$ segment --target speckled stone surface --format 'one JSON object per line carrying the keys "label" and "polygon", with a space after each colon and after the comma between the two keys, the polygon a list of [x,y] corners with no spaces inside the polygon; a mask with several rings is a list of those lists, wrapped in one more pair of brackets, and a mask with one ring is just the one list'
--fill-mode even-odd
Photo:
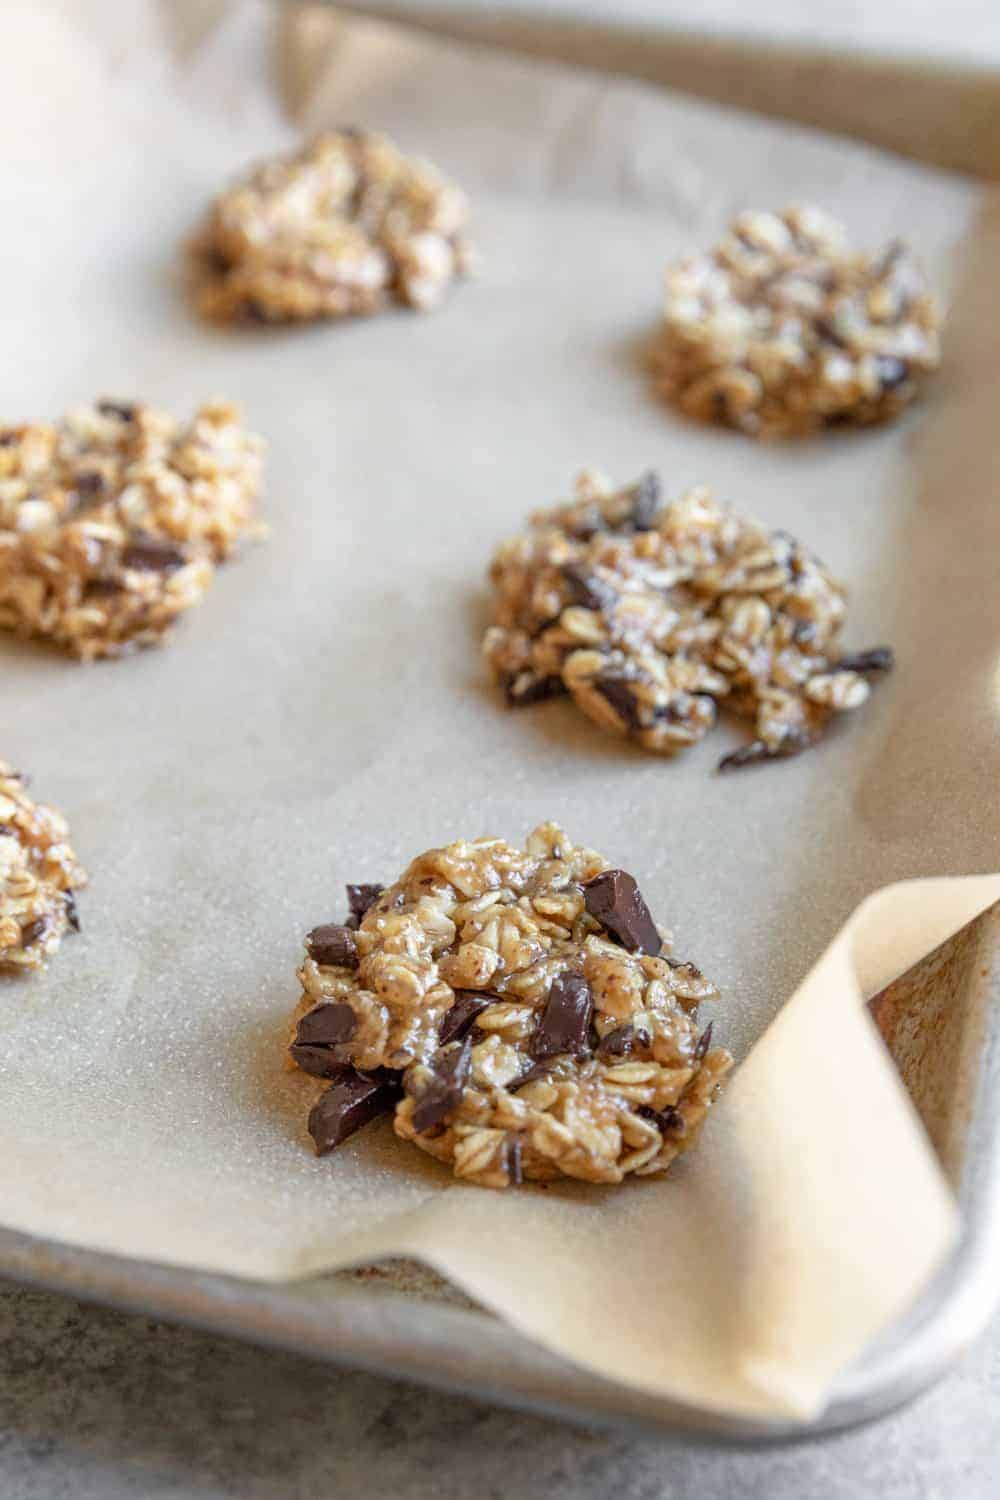
{"label": "speckled stone surface", "polygon": [[390,1497],[394,1500],[541,1500],[558,1495],[577,1500],[678,1500],[739,1495],[740,1500],[849,1500],[873,1494],[881,1500],[995,1500],[1000,1464],[1000,1324],[951,1377],[907,1411],[872,1428],[815,1445],[761,1452],[698,1450],[580,1430],[183,1329],[0,1283],[0,1498],[9,1500],[324,1500],[328,1497]]}

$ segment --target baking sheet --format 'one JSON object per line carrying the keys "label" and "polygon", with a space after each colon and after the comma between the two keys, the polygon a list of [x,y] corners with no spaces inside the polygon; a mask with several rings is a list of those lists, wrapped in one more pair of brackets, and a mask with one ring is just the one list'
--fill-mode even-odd
{"label": "baking sheet", "polygon": [[[1,375],[5,418],[47,414],[96,393],[137,395],[181,411],[215,390],[238,399],[269,443],[270,542],[227,570],[169,650],[86,670],[33,646],[2,644],[3,747],[68,814],[94,884],[81,903],[85,930],[40,979],[6,984],[0,1023],[0,1213],[6,1226],[134,1256],[276,1279],[390,1251],[420,1255],[561,1354],[651,1391],[740,1412],[808,1414],[841,1364],[914,1296],[953,1239],[952,1201],[859,1000],[1000,895],[996,879],[917,884],[876,896],[814,967],[859,900],[900,878],[983,875],[1000,865],[992,767],[997,745],[996,516],[989,473],[1000,354],[987,316],[998,256],[996,208],[973,185],[863,150],[623,84],[463,52],[324,13],[250,6],[140,8],[127,38],[45,8],[14,18],[13,59],[44,51],[52,87],[41,99],[20,63],[0,89],[10,142],[0,312],[14,357]],[[809,981],[735,1080],[697,1155],[668,1181],[610,1194],[576,1186],[500,1196],[464,1188],[377,1126],[319,1163],[305,1140],[303,1081],[278,1072],[302,931],[337,912],[343,881],[393,876],[418,848],[490,830],[515,838],[547,815],[636,873],[654,909],[726,993],[718,1028],[742,1055],[808,973]],[[723,734],[671,765],[642,758],[556,705],[505,715],[479,669],[483,568],[495,541],[590,462],[623,479],[655,463],[673,491],[708,478],[724,498],[802,535],[853,587],[848,644],[893,641],[901,666],[869,707],[802,760],[727,779],[712,775]],[[924,412],[890,431],[777,449],[687,427],[650,401],[636,352],[655,322],[664,260],[712,238],[735,207],[817,198],[872,241],[905,227],[955,295],[947,369]],[[484,273],[432,319],[398,314],[349,327],[225,334],[196,325],[183,302],[176,249],[221,176],[306,128],[338,119],[381,127],[433,156],[474,191]]]}

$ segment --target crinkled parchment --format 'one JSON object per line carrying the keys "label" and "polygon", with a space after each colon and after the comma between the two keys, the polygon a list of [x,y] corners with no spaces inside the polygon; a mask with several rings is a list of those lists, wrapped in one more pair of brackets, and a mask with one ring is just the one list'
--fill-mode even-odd
{"label": "crinkled parchment", "polygon": [[[419,1254],[540,1341],[610,1376],[691,1401],[751,1412],[811,1412],[844,1362],[913,1298],[953,1240],[953,1200],[860,1000],[1000,895],[1000,805],[996,796],[1000,521],[992,464],[1000,396],[1000,328],[994,315],[1000,219],[973,185],[868,151],[631,85],[479,55],[319,12],[245,4],[132,6],[127,34],[99,7],[10,11],[0,75],[5,152],[0,272],[2,420],[52,415],[95,394],[141,397],[183,415],[215,391],[243,403],[248,424],[269,438],[268,542],[227,567],[169,648],[86,669],[39,646],[2,641],[2,754],[34,773],[36,794],[63,808],[93,882],[80,901],[83,928],[40,977],[4,983],[0,1001],[0,1214],[6,1226],[134,1256],[267,1278],[295,1277],[386,1251]],[[303,931],[340,911],[343,882],[391,879],[420,848],[488,830],[516,839],[546,816],[635,873],[656,915],[724,990],[715,1031],[747,1059],[690,1160],[663,1182],[494,1193],[464,1186],[378,1125],[320,1161],[305,1138],[303,1081],[280,1068]],[[724,500],[802,536],[852,587],[847,648],[891,641],[900,665],[863,711],[799,759],[725,778],[713,773],[723,735],[666,764],[600,733],[561,702],[505,713],[479,662],[484,570],[493,546],[589,462],[622,482],[655,465],[669,493],[707,480]],[[954,298],[943,376],[899,427],[782,447],[688,426],[651,399],[638,351],[656,326],[663,263],[714,238],[733,210],[817,199],[869,244],[907,233]],[[199,324],[185,301],[179,247],[222,179],[305,129],[336,121],[379,127],[428,155],[471,190],[485,269],[430,317],[398,312],[344,326],[227,332]]]}

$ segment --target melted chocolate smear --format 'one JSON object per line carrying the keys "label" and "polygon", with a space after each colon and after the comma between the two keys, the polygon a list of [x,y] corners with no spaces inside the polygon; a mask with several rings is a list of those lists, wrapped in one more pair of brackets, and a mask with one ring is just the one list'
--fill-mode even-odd
{"label": "melted chocolate smear", "polygon": [[619,868],[601,873],[582,886],[587,911],[599,922],[611,936],[631,952],[640,952],[654,956],[660,953],[662,942],[649,909],[633,877]]}
{"label": "melted chocolate smear", "polygon": [[609,704],[618,716],[631,729],[639,727],[638,704],[628,681],[624,678],[610,675],[598,677],[594,683],[594,687]]}
{"label": "melted chocolate smear", "polygon": [[433,1077],[416,1103],[412,1118],[413,1127],[419,1134],[440,1123],[460,1105],[464,1088],[469,1077],[472,1043],[472,1039],[467,1037],[459,1046],[437,1053],[432,1064]]}
{"label": "melted chocolate smear", "polygon": [[508,707],[517,707],[526,706],[556,697],[565,695],[567,690],[561,677],[555,675],[541,676],[528,670],[503,678],[502,685]]}

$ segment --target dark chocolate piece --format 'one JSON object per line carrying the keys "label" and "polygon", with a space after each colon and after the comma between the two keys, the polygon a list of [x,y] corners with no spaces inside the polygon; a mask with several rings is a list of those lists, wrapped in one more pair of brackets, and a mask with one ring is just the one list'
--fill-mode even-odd
{"label": "dark chocolate piece", "polygon": [[699,1038],[693,1052],[693,1059],[700,1062],[706,1055],[710,1047],[711,1043],[714,1022],[709,1022]]}
{"label": "dark chocolate piece", "polygon": [[602,925],[609,934],[631,952],[640,952],[654,956],[660,953],[662,941],[647,905],[634,879],[629,873],[619,869],[603,872],[582,886],[587,911]]}
{"label": "dark chocolate piece", "polygon": [[450,1042],[464,1038],[471,1028],[473,1023],[482,1011],[497,1000],[497,996],[470,991],[457,990],[453,1004],[440,1023],[439,1034],[439,1045],[444,1046]]}
{"label": "dark chocolate piece", "polygon": [[557,977],[552,983],[544,1010],[529,1045],[530,1055],[538,1060],[563,1054],[584,1055],[590,1050],[589,1030],[593,1009],[593,1001],[589,983],[579,974],[566,973]]}
{"label": "dark chocolate piece", "polygon": [[13,826],[4,823],[0,823],[0,837],[18,837],[17,832]]}
{"label": "dark chocolate piece", "polygon": [[612,1058],[628,1058],[636,1045],[648,1046],[652,1039],[650,1033],[643,1028],[637,1028],[630,1022],[605,1034],[597,1046],[597,1056],[603,1059]]}
{"label": "dark chocolate piece", "polygon": [[658,474],[651,470],[644,473],[634,487],[634,500],[631,517],[632,525],[636,531],[645,531],[653,528],[660,503],[661,493],[661,484]]}
{"label": "dark chocolate piece", "polygon": [[662,1111],[657,1111],[648,1106],[640,1106],[636,1111],[641,1117],[653,1121],[664,1136],[671,1134],[676,1135],[685,1133],[685,1125],[684,1118],[680,1111],[674,1106],[666,1106]]}
{"label": "dark chocolate piece", "polygon": [[332,1002],[318,1005],[301,1017],[297,1027],[296,1042],[325,1046],[331,1046],[348,1041],[354,1036],[356,1029],[356,1016],[350,1005],[345,1002]]}
{"label": "dark chocolate piece", "polygon": [[129,569],[159,572],[171,572],[184,565],[187,559],[184,550],[176,544],[150,535],[141,537],[128,545],[123,551],[121,560],[124,567]]}
{"label": "dark chocolate piece", "polygon": [[541,676],[527,669],[503,679],[502,684],[508,706],[513,707],[526,706],[565,694],[567,690],[561,677],[555,675]]}
{"label": "dark chocolate piece", "polygon": [[97,409],[102,415],[115,417],[124,422],[129,422],[133,420],[137,411],[136,405],[128,403],[119,403],[109,400],[102,400],[97,403]]}
{"label": "dark chocolate piece", "polygon": [[99,579],[91,579],[86,583],[84,592],[86,600],[108,597],[119,594],[124,585],[112,579]]}
{"label": "dark chocolate piece", "polygon": [[64,902],[68,926],[75,932],[80,933],[81,927],[78,910],[74,891],[71,889],[64,892]]}
{"label": "dark chocolate piece", "polygon": [[7,429],[5,430],[0,430],[0,447],[12,446],[19,440],[19,433],[17,429]]}
{"label": "dark chocolate piece", "polygon": [[74,489],[79,497],[92,497],[101,493],[105,486],[105,480],[103,475],[99,470],[82,471],[76,478]]}
{"label": "dark chocolate piece", "polygon": [[511,1185],[519,1186],[523,1183],[522,1142],[520,1136],[509,1136],[505,1143],[503,1155],[503,1164],[507,1172],[508,1180]]}
{"label": "dark chocolate piece", "polygon": [[468,1035],[459,1046],[436,1054],[432,1064],[432,1078],[416,1102],[412,1118],[413,1127],[418,1132],[423,1132],[441,1123],[447,1115],[460,1105],[464,1088],[469,1076],[472,1042]]}
{"label": "dark chocolate piece", "polygon": [[33,920],[21,929],[21,944],[23,948],[28,948],[46,936],[50,927],[50,921],[47,915]]}
{"label": "dark chocolate piece", "polygon": [[399,1081],[389,1073],[362,1074],[348,1065],[342,1065],[332,1086],[323,1093],[310,1112],[308,1119],[308,1130],[314,1141],[318,1155],[326,1154],[371,1120],[391,1109],[400,1095]]}
{"label": "dark chocolate piece", "polygon": [[617,594],[613,586],[579,563],[571,563],[562,569],[563,576],[569,586],[572,603],[594,611],[611,610],[617,601]]}
{"label": "dark chocolate piece", "polygon": [[309,933],[306,939],[307,951],[318,965],[357,968],[359,961],[357,947],[353,932],[347,926],[331,923],[318,926]]}
{"label": "dark chocolate piece", "polygon": [[369,909],[384,891],[386,887],[381,884],[371,883],[369,884],[347,884],[346,889],[351,915],[360,923]]}
{"label": "dark chocolate piece", "polygon": [[775,747],[762,740],[755,740],[729,753],[719,761],[717,769],[723,771],[740,768],[753,764],[791,757],[808,748],[813,742],[806,733],[789,733]]}
{"label": "dark chocolate piece", "polygon": [[596,689],[628,727],[633,729],[639,727],[638,705],[635,696],[630,690],[629,681],[623,677],[609,675],[596,678],[594,685]]}
{"label": "dark chocolate piece", "polygon": [[894,665],[894,654],[891,647],[882,646],[860,652],[843,656],[834,665],[837,670],[846,670],[864,674],[891,670]]}

